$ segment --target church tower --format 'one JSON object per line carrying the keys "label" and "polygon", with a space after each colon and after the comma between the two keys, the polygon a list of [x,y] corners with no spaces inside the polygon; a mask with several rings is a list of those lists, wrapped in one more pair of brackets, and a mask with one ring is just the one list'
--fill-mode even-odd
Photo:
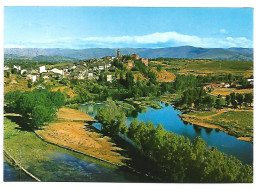
{"label": "church tower", "polygon": [[120,51],[121,50],[117,49],[117,56],[119,59],[120,55]]}

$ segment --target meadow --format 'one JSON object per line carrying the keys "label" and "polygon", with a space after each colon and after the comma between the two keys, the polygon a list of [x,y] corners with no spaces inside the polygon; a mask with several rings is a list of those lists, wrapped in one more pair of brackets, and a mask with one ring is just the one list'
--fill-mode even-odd
{"label": "meadow", "polygon": [[208,74],[228,74],[230,73],[236,75],[242,75],[248,77],[252,75],[253,73],[253,62],[249,61],[230,61],[218,60],[196,59],[176,59],[172,58],[174,59],[167,59],[167,61],[165,61],[161,60],[160,65],[163,65],[163,69],[181,74],[196,74],[194,75],[201,74],[203,75]]}

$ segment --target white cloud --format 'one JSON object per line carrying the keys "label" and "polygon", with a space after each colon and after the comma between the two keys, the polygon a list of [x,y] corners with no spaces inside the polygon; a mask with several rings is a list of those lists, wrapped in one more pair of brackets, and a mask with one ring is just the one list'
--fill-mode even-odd
{"label": "white cloud", "polygon": [[134,44],[132,43],[141,44],[155,44],[160,43],[177,42],[186,43],[199,41],[199,38],[195,36],[192,36],[180,34],[176,32],[172,32],[158,33],[159,32],[151,34],[140,36],[129,36],[109,37],[90,37],[82,39],[86,42],[97,43],[99,42],[104,43],[115,43]]}
{"label": "white cloud", "polygon": [[[71,48],[77,48],[100,47],[116,48],[119,47],[136,47],[134,48],[143,47],[148,47],[152,48],[159,47],[169,47],[190,45],[191,46],[209,48],[217,48],[240,47],[251,48],[253,44],[252,41],[244,37],[240,37],[234,38],[235,37],[217,38],[207,38],[190,35],[183,34],[173,31],[171,32],[166,32],[160,33],[158,32],[146,35],[134,36],[98,37],[88,37],[80,39],[78,38],[67,37],[63,38],[50,40],[50,39],[46,40],[30,42],[17,43],[17,46],[34,47],[46,48],[48,47]],[[8,44],[4,47],[14,47],[15,43],[12,43],[12,45]]]}
{"label": "white cloud", "polygon": [[228,32],[224,29],[220,29],[220,31],[219,32],[223,34],[226,34]]}

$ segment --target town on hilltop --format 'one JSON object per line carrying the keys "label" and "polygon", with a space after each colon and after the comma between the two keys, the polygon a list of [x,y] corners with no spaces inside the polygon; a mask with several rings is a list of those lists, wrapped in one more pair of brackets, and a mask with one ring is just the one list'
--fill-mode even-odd
{"label": "town on hilltop", "polygon": [[101,72],[106,70],[105,79],[107,82],[111,82],[113,79],[113,75],[109,72],[114,70],[114,68],[111,69],[112,65],[119,65],[123,68],[124,67],[130,70],[135,66],[135,61],[140,61],[146,66],[148,66],[148,58],[139,58],[139,55],[135,54],[129,55],[121,55],[119,48],[117,51],[117,56],[106,56],[102,58],[94,58],[87,60],[82,60],[72,66],[59,66],[57,67],[48,65],[48,66],[44,65],[37,68],[35,67],[31,69],[25,69],[18,65],[13,65],[13,67],[4,66],[4,71],[10,71],[13,73],[24,75],[26,80],[30,80],[34,83],[42,77],[45,80],[53,78],[58,79],[66,78],[71,79],[77,79],[82,80],[86,78],[89,79],[94,79],[98,80]]}

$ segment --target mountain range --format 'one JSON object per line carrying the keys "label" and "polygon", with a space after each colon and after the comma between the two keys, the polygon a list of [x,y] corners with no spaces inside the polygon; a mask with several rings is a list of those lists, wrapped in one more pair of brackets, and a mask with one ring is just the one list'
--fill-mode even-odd
{"label": "mountain range", "polygon": [[[137,54],[141,57],[146,58],[156,58],[160,57],[175,58],[201,59],[231,60],[236,60],[253,61],[253,48],[202,48],[190,46],[181,46],[179,47],[155,48],[124,48],[120,49],[121,55],[132,54]],[[53,56],[57,58],[64,57],[67,59],[76,60],[80,60],[94,58],[100,58],[106,56],[116,56],[117,48],[99,48],[77,49],[72,49],[50,48],[43,49],[37,48],[4,48],[5,58],[24,58],[33,59],[35,57],[41,57],[42,59],[46,56]]]}

